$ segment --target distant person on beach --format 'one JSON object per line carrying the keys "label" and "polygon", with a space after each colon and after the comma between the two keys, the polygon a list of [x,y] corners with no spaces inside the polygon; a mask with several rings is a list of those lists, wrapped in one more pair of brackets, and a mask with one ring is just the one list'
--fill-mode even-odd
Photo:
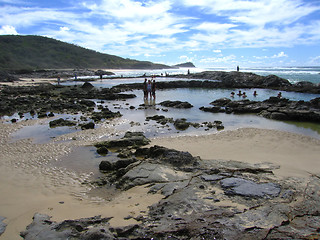
{"label": "distant person on beach", "polygon": [[277,96],[278,98],[282,98],[282,93],[280,91]]}
{"label": "distant person on beach", "polygon": [[253,96],[256,97],[258,95],[256,90],[255,92],[254,90]]}
{"label": "distant person on beach", "polygon": [[242,96],[241,90],[240,89],[237,95],[240,96],[238,97]]}
{"label": "distant person on beach", "polygon": [[150,94],[150,100],[152,97],[152,85],[151,80],[148,80],[147,87],[147,99]]}
{"label": "distant person on beach", "polygon": [[147,99],[148,98],[147,85],[147,78],[145,78],[143,85],[144,99]]}
{"label": "distant person on beach", "polygon": [[237,67],[237,71],[238,73],[240,69],[238,65]]}
{"label": "distant person on beach", "polygon": [[61,80],[59,75],[57,78],[57,82],[59,86],[60,84],[60,82]]}
{"label": "distant person on beach", "polygon": [[77,74],[75,72],[74,77],[75,79],[73,80],[77,81]]}
{"label": "distant person on beach", "polygon": [[156,97],[155,93],[156,91],[156,84],[155,80],[153,80],[152,85],[152,95],[155,100]]}
{"label": "distant person on beach", "polygon": [[247,97],[246,92],[243,92],[242,97],[245,98]]}
{"label": "distant person on beach", "polygon": [[235,93],[233,92],[231,92],[230,97],[233,98],[234,98]]}

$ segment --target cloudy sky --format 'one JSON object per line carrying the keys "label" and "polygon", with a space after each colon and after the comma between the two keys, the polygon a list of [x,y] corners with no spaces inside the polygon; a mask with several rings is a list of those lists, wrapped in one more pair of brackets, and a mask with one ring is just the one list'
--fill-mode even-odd
{"label": "cloudy sky", "polygon": [[320,66],[320,0],[153,0],[54,0],[50,1],[36,0],[0,0],[0,35],[11,34],[47,36],[101,52],[139,60],[144,60],[171,65],[188,61],[192,61],[197,67],[227,67],[239,65],[244,67],[277,66]]}

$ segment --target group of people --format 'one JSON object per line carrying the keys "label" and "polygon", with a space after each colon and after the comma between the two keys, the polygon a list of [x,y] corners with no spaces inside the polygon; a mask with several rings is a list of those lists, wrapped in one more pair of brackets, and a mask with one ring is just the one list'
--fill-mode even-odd
{"label": "group of people", "polygon": [[[241,92],[241,91],[240,89],[237,95],[240,97],[246,98],[247,97],[246,92]],[[280,91],[277,96],[278,98],[282,98],[282,94]],[[233,98],[234,98],[235,94],[234,92],[231,92],[230,97]],[[253,96],[256,97],[258,95],[256,90],[255,92],[254,90]]]}
{"label": "group of people", "polygon": [[154,79],[152,78],[151,80],[147,80],[147,79],[146,77],[143,85],[144,97],[144,99],[148,99],[148,98],[150,95],[150,99],[155,99],[156,97],[155,90],[156,92],[156,84]]}
{"label": "group of people", "polygon": [[[238,90],[240,91],[236,94],[240,97],[246,98],[247,97],[246,92],[241,92],[241,90]],[[230,97],[234,98],[235,94],[234,92],[231,92]],[[253,95],[256,96],[257,96],[257,92],[255,90]]]}

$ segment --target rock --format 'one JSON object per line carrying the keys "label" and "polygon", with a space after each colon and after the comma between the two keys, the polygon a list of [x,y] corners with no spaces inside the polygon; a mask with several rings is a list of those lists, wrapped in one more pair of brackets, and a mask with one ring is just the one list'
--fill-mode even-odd
{"label": "rock", "polygon": [[147,163],[143,163],[128,171],[120,180],[118,186],[123,189],[127,189],[135,186],[144,185],[148,183],[157,183],[162,182],[160,183],[175,181],[180,181],[188,179],[190,174],[181,171],[177,171],[167,166],[161,164]]}
{"label": "rock", "polygon": [[177,130],[181,130],[182,131],[188,129],[190,125],[190,123],[185,120],[187,119],[178,119],[174,121],[174,125]]}
{"label": "rock", "polygon": [[167,107],[180,108],[191,108],[194,106],[192,105],[191,104],[187,102],[175,101],[163,101],[165,102],[161,102],[160,105],[163,106]]}
{"label": "rock", "polygon": [[36,213],[33,218],[33,222],[27,226],[26,230],[20,233],[21,237],[26,240],[41,240],[45,239],[49,240],[64,239],[99,239],[103,240],[116,239],[112,233],[109,228],[109,223],[110,218],[102,218],[98,216],[97,217],[78,219],[80,220],[66,220],[60,223],[58,223],[51,221],[49,216],[47,215]]}
{"label": "rock", "polygon": [[203,106],[199,108],[201,111],[214,113],[218,113],[222,111],[224,111],[219,107],[215,107],[217,106],[211,107],[205,107]]}
{"label": "rock", "polygon": [[88,122],[90,123],[82,124],[81,127],[82,130],[89,129],[94,129],[95,128],[95,124],[92,122]]}
{"label": "rock", "polygon": [[134,158],[129,158],[131,159],[121,159],[114,162],[106,161],[101,161],[101,163],[99,165],[99,169],[103,171],[114,171],[123,168],[125,168],[131,164],[138,161],[138,160]]}
{"label": "rock", "polygon": [[95,147],[99,148],[103,146],[104,146],[107,148],[122,148],[124,147],[129,148],[127,147],[137,148],[146,145],[150,143],[150,140],[145,137],[143,133],[144,132],[126,132],[125,136],[122,138],[117,140],[113,140],[97,143],[96,142]]}
{"label": "rock", "polygon": [[188,152],[184,152],[155,145],[155,146],[148,148],[138,148],[136,151],[135,156],[140,157],[148,158],[152,158],[159,162],[164,163],[168,163],[173,166],[180,167],[184,167],[188,165],[196,165],[197,163],[197,158],[195,158]]}
{"label": "rock", "polygon": [[78,104],[83,105],[87,107],[95,107],[95,105],[96,105],[94,101],[82,99],[83,100],[78,101]]}
{"label": "rock", "polygon": [[232,101],[231,99],[227,98],[222,98],[218,99],[210,103],[210,104],[216,106],[221,106],[219,107],[224,106],[225,106]]}
{"label": "rock", "polygon": [[272,183],[256,183],[252,181],[241,178],[228,178],[221,180],[220,184],[221,184],[222,188],[224,188],[226,194],[233,195],[238,195],[246,197],[256,197],[260,198],[267,197],[277,197],[279,194],[281,190],[280,186],[276,184]]}
{"label": "rock", "polygon": [[95,87],[91,84],[92,83],[86,82],[80,87],[83,89],[91,89]]}
{"label": "rock", "polygon": [[97,149],[97,153],[101,155],[105,155],[108,154],[109,151],[107,147],[105,146],[98,146]]}
{"label": "rock", "polygon": [[110,111],[107,107],[100,110],[102,111],[99,112],[93,112],[91,116],[91,118],[95,121],[100,121],[104,119],[110,119],[117,118],[123,116],[119,113],[121,112],[114,112]]}
{"label": "rock", "polygon": [[65,126],[75,126],[76,124],[75,122],[63,119],[64,118],[60,118],[49,122],[49,125],[51,128]]}
{"label": "rock", "polygon": [[3,234],[6,228],[7,224],[6,225],[3,221],[5,220],[5,218],[0,216],[0,236]]}

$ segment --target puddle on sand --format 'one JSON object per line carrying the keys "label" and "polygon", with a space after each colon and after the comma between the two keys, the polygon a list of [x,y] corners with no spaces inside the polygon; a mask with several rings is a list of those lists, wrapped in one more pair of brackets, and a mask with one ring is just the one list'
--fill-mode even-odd
{"label": "puddle on sand", "polygon": [[62,127],[50,128],[48,124],[37,124],[35,125],[29,126],[25,126],[21,128],[15,132],[11,134],[11,141],[14,142],[23,139],[32,139],[33,143],[38,144],[49,142],[52,139],[58,136],[78,131],[79,130],[73,127],[68,127],[66,126]]}

